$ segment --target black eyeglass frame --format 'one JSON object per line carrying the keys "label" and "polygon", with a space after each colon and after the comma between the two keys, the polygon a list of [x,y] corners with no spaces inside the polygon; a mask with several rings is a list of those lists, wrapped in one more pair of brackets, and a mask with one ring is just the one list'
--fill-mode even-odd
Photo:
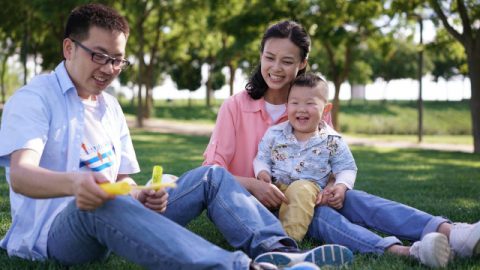
{"label": "black eyeglass frame", "polygon": [[75,39],[69,38],[71,40],[77,45],[83,49],[87,52],[91,54],[91,58],[92,62],[102,65],[107,65],[105,64],[111,63],[114,68],[117,69],[124,70],[130,66],[131,64],[128,60],[124,59],[114,58],[107,54],[96,52],[89,48],[85,46]]}

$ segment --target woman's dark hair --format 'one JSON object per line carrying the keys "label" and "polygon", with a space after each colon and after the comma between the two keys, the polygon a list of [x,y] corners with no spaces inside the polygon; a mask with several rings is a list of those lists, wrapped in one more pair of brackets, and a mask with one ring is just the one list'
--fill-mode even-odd
{"label": "woman's dark hair", "polygon": [[73,9],[68,18],[65,29],[64,38],[73,38],[79,41],[82,41],[88,38],[89,31],[92,26],[94,26],[112,31],[116,30],[122,32],[128,37],[129,33],[129,27],[128,23],[124,17],[120,15],[117,11],[107,6],[92,3],[80,6]]}
{"label": "woman's dark hair", "polygon": [[[302,26],[296,22],[287,20],[275,24],[269,27],[264,34],[261,42],[260,51],[263,52],[266,41],[271,38],[288,38],[293,43],[300,48],[300,57],[302,61],[306,59],[310,50],[310,37]],[[252,98],[256,100],[264,96],[268,86],[262,76],[261,71],[261,64],[259,63],[252,74],[246,86],[246,90],[250,96]],[[299,70],[298,74],[303,74],[306,70],[306,66],[303,70]]]}

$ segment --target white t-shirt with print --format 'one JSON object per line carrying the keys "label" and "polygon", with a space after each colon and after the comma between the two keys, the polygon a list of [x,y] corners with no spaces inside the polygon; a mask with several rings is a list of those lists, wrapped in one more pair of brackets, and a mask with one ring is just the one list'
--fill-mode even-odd
{"label": "white t-shirt with print", "polygon": [[112,170],[116,161],[115,158],[114,148],[112,142],[107,134],[107,132],[101,123],[101,114],[97,100],[82,100],[85,108],[84,137],[82,140],[80,155],[80,171],[92,171],[101,173],[111,182],[116,182],[116,177],[115,172]]}

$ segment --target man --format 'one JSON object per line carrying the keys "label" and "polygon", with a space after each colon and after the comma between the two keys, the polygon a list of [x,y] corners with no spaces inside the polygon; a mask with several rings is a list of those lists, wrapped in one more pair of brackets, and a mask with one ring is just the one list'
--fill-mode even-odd
{"label": "man", "polygon": [[[51,74],[38,76],[12,96],[4,109],[0,134],[0,164],[6,167],[6,174],[10,187],[10,198],[12,213],[12,225],[0,244],[11,255],[33,260],[51,259],[65,265],[81,264],[104,258],[112,251],[132,262],[149,269],[265,269],[276,269],[276,265],[294,264],[303,261],[314,262],[319,265],[328,264],[339,265],[352,260],[352,252],[341,246],[326,246],[302,253],[269,252],[296,249],[298,245],[285,235],[277,220],[242,188],[236,182],[224,169],[217,167],[204,167],[188,172],[178,180],[178,187],[168,192],[164,190],[132,191],[130,196],[115,196],[107,194],[99,187],[99,183],[125,181],[132,185],[137,185],[129,175],[138,172],[139,168],[125,119],[118,102],[103,91],[130,63],[124,58],[129,29],[127,21],[113,9],[97,4],[89,4],[74,9],[68,18],[63,45],[64,60]],[[232,252],[221,249],[180,226],[199,215],[206,208],[209,216],[235,248],[242,248],[248,255],[240,251]],[[249,256],[258,258],[260,263],[253,263]]]}

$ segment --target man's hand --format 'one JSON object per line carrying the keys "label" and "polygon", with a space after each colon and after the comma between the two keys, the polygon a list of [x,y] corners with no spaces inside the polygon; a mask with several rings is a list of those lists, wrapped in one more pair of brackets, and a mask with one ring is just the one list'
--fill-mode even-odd
{"label": "man's hand", "polygon": [[80,173],[73,173],[73,195],[75,196],[76,202],[77,207],[82,210],[93,210],[99,207],[104,204],[108,200],[113,198],[115,196],[109,195],[100,188],[98,184],[109,181],[102,174],[94,172],[84,172]]}
{"label": "man's hand", "polygon": [[258,173],[257,178],[258,179],[263,181],[267,183],[271,183],[272,182],[271,177],[271,176],[267,171],[263,170],[262,171]]}
{"label": "man's hand", "polygon": [[343,203],[345,198],[345,192],[346,192],[348,188],[343,184],[335,184],[331,189],[332,196],[328,199],[328,205],[336,209],[340,209],[343,207]]}
{"label": "man's hand", "polygon": [[169,194],[165,191],[166,190],[162,188],[157,191],[153,190],[142,190],[138,193],[137,198],[144,206],[154,211],[161,213],[165,212],[167,207],[168,199]]}

